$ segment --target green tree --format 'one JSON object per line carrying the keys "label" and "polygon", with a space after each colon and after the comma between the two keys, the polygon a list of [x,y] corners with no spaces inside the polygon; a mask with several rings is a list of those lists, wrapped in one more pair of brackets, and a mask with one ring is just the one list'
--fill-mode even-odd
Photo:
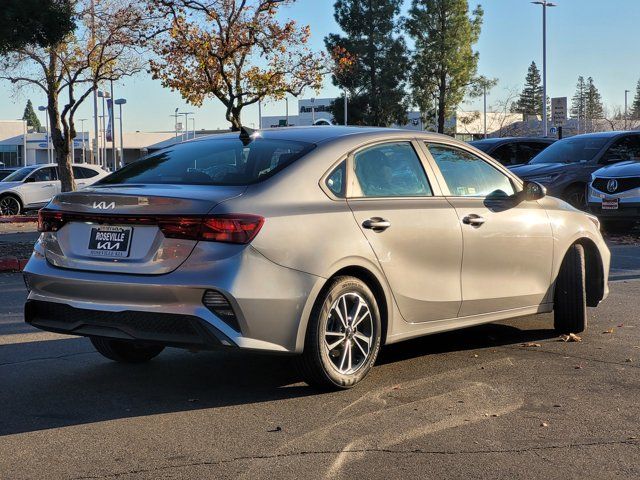
{"label": "green tree", "polygon": [[592,77],[588,77],[586,84],[585,111],[585,116],[588,121],[590,129],[591,131],[593,128],[593,120],[598,119],[602,119],[604,116],[604,109],[599,91],[595,86]]}
{"label": "green tree", "polygon": [[631,118],[636,120],[640,119],[640,79],[637,84],[636,91],[632,105],[631,110]]}
{"label": "green tree", "polygon": [[586,108],[586,102],[587,86],[583,76],[579,76],[578,81],[576,87],[576,91],[572,99],[572,104],[570,112],[571,116],[581,121],[584,119]]}
{"label": "green tree", "polygon": [[436,119],[437,131],[444,134],[445,119],[453,114],[473,84],[473,80],[476,75],[479,54],[473,50],[473,46],[478,40],[481,30],[483,11],[479,4],[469,16],[468,0],[413,0],[406,23],[407,31],[415,43],[411,81],[413,101],[423,113],[432,113]]}
{"label": "green tree", "polygon": [[39,120],[33,108],[31,100],[29,99],[25,107],[22,119],[27,121],[27,125],[34,128],[38,132],[41,126],[41,125]]}
{"label": "green tree", "polygon": [[[334,17],[345,35],[331,34],[325,38],[326,48],[335,59],[335,51],[345,50],[353,61],[350,69],[336,69],[332,77],[333,83],[349,93],[349,102],[354,108],[349,107],[349,124],[361,124],[381,126],[387,126],[393,123],[404,124],[407,120],[408,105],[406,91],[407,72],[409,69],[406,45],[403,38],[398,35],[399,27],[399,16],[402,0],[337,0],[334,5],[335,10]],[[333,113],[338,123],[343,120],[343,106],[335,101]]]}
{"label": "green tree", "polygon": [[3,0],[0,10],[0,54],[30,45],[34,46],[45,47],[57,44],[69,33],[75,29],[72,0]]}
{"label": "green tree", "polygon": [[542,106],[543,90],[541,76],[536,64],[532,62],[528,69],[523,90],[522,91],[518,100],[512,105],[512,112],[519,113],[525,115],[542,115]]}

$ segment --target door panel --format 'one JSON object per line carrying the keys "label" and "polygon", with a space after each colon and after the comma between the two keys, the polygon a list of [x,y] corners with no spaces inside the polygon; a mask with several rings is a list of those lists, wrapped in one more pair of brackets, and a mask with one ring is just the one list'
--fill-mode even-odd
{"label": "door panel", "polygon": [[[417,199],[352,199],[348,201],[356,220],[372,247],[388,280],[401,313],[407,322],[414,323],[453,318],[457,316],[461,301],[460,275],[462,252],[462,235],[457,215],[449,203],[442,196]],[[362,227],[365,221],[377,217],[386,220],[391,224],[383,232]]]}
{"label": "door panel", "polygon": [[[465,316],[536,305],[544,302],[551,282],[553,250],[553,241],[550,223],[546,213],[536,202],[519,202],[512,200],[490,200],[478,198],[450,197],[449,201],[455,208],[462,228],[464,241],[464,254],[462,266],[462,294],[463,300],[460,316]],[[476,215],[482,218],[484,223],[475,225],[465,223],[465,218]]]}
{"label": "door panel", "polygon": [[55,170],[53,167],[45,167],[37,170],[29,176],[36,181],[29,182],[25,182],[21,188],[21,191],[25,200],[25,204],[30,205],[35,205],[47,203],[58,193],[60,189]]}

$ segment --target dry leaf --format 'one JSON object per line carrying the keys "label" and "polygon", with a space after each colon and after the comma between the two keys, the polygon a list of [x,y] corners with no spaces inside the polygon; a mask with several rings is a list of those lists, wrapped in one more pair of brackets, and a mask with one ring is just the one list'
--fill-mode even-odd
{"label": "dry leaf", "polygon": [[543,422],[539,425],[542,427],[548,427],[548,423],[547,422]]}
{"label": "dry leaf", "polygon": [[521,347],[541,347],[541,344],[537,343],[527,342],[529,343],[525,343],[521,344]]}
{"label": "dry leaf", "polygon": [[601,332],[604,334],[613,334],[614,332],[614,328],[611,328],[607,329],[608,330]]}
{"label": "dry leaf", "polygon": [[581,342],[583,338],[573,333],[571,333],[567,335],[562,335],[560,336],[560,340],[564,342]]}
{"label": "dry leaf", "polygon": [[633,360],[632,358],[628,358],[624,361],[628,363],[629,363],[633,361]]}

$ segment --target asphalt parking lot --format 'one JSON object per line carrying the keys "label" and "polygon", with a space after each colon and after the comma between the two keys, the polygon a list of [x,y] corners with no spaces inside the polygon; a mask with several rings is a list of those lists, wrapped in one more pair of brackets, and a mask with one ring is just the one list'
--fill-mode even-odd
{"label": "asphalt parking lot", "polygon": [[[229,352],[192,353],[170,349],[147,365],[127,366],[111,363],[95,353],[87,340],[37,331],[23,323],[21,309],[25,293],[20,274],[0,274],[0,479],[58,479],[331,478],[640,478],[640,324],[640,282],[631,279],[612,282],[610,299],[590,312],[590,327],[579,343],[560,341],[551,329],[551,315],[532,317],[438,335],[386,347],[365,383],[347,392],[319,393],[301,383],[288,358]],[[630,267],[618,276],[632,276]]]}

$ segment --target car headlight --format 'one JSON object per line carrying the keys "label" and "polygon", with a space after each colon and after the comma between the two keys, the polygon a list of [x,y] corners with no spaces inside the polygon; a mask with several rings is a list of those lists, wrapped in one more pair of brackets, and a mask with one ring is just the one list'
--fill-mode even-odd
{"label": "car headlight", "polygon": [[561,174],[547,174],[549,175],[536,176],[527,178],[527,180],[537,182],[543,184],[547,184],[552,182],[557,179],[560,175]]}

